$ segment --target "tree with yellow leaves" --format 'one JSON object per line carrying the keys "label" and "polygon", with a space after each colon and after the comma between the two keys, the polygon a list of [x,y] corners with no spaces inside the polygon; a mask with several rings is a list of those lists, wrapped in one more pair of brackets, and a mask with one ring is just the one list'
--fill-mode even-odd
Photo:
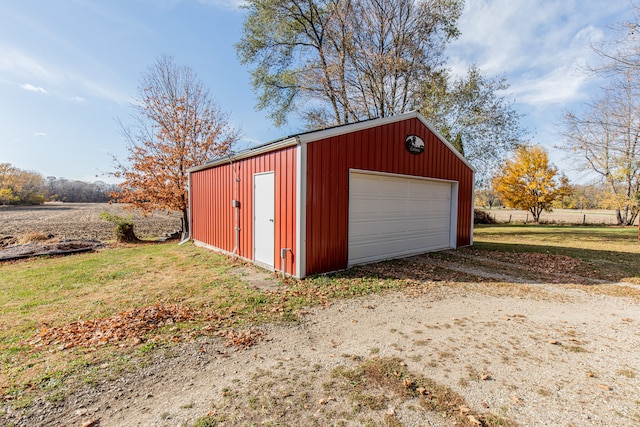
{"label": "tree with yellow leaves", "polygon": [[131,127],[122,125],[124,135],[128,143],[129,156],[126,163],[121,163],[116,159],[114,176],[125,180],[119,184],[122,191],[111,193],[113,197],[146,215],[158,210],[176,211],[182,213],[183,232],[188,232],[188,169],[225,154],[238,139],[238,133],[228,125],[228,117],[215,103],[202,83],[189,66],[177,66],[170,57],[161,57],[143,74],[136,103],[135,125]]}
{"label": "tree with yellow leaves", "polygon": [[44,179],[39,173],[22,170],[7,163],[0,163],[0,205],[37,205],[42,204],[45,200],[45,196]]}
{"label": "tree with yellow leaves", "polygon": [[540,219],[540,214],[544,211],[550,212],[552,208],[552,203],[557,199],[571,194],[571,188],[566,177],[558,174],[557,168],[549,164],[547,151],[539,146],[523,146],[517,149],[513,160],[508,160],[493,179],[492,183],[495,190],[504,204],[508,207],[528,211],[533,215],[533,220],[537,223]]}

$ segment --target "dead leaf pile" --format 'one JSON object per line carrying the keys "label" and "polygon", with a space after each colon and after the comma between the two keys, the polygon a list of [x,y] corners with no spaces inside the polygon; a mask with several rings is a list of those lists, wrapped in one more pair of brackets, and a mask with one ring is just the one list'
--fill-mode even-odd
{"label": "dead leaf pile", "polygon": [[564,255],[536,253],[513,253],[497,251],[484,251],[480,255],[497,261],[516,263],[521,265],[530,267],[530,269],[547,273],[570,273],[582,270],[584,269],[584,262],[580,260]]}
{"label": "dead leaf pile", "polygon": [[265,334],[264,331],[255,328],[252,328],[241,331],[230,330],[228,331],[220,331],[215,334],[226,339],[226,346],[229,347],[234,346],[240,349],[247,349],[259,342]]}
{"label": "dead leaf pile", "polygon": [[61,327],[43,328],[29,344],[36,345],[58,345],[58,349],[67,349],[79,346],[89,348],[109,344],[119,344],[129,341],[140,343],[145,334],[163,326],[177,322],[194,321],[198,315],[198,311],[179,305],[170,305],[156,304],[146,307],[136,308],[105,318],[77,321]]}

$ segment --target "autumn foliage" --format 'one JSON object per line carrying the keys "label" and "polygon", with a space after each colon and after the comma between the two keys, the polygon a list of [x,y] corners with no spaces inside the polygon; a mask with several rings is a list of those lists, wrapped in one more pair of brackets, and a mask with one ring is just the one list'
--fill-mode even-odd
{"label": "autumn foliage", "polygon": [[529,147],[524,146],[517,149],[513,160],[508,160],[493,179],[493,186],[499,197],[507,207],[529,211],[532,215],[535,222],[539,222],[540,214],[544,211],[551,211],[552,205],[554,201],[571,193],[571,188],[566,177],[558,174],[557,168],[549,164],[546,150],[538,146]]}
{"label": "autumn foliage", "polygon": [[19,169],[8,163],[0,163],[0,205],[33,205],[42,204],[45,200],[45,195],[44,180],[40,174]]}
{"label": "autumn foliage", "polygon": [[132,208],[140,209],[144,215],[159,210],[183,212],[183,231],[188,232],[188,169],[225,154],[238,138],[238,133],[229,126],[228,117],[215,103],[202,83],[188,66],[177,66],[170,57],[162,57],[143,74],[136,104],[135,126],[122,128],[128,143],[129,156],[125,165],[116,160],[116,171],[113,175],[125,180],[119,185],[123,193],[112,193],[119,202],[130,203]]}

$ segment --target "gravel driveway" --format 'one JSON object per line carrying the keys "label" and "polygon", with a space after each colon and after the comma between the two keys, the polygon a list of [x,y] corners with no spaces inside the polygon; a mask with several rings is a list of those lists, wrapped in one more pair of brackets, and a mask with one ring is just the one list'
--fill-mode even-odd
{"label": "gravel driveway", "polygon": [[[17,425],[78,426],[189,426],[205,415],[210,425],[367,425],[454,426],[451,418],[425,408],[423,396],[404,398],[376,384],[359,384],[345,373],[369,361],[392,359],[397,361],[416,377],[428,378],[460,395],[466,402],[457,409],[477,415],[462,417],[468,425],[479,425],[488,413],[523,426],[634,426],[640,425],[640,310],[636,293],[624,297],[601,291],[635,286],[622,283],[574,284],[560,272],[561,284],[527,278],[515,283],[493,278],[491,268],[471,272],[484,280],[423,281],[399,292],[335,302],[328,307],[308,309],[298,325],[265,325],[263,340],[246,351],[225,347],[223,340],[209,338],[161,349],[150,359],[141,359],[138,370],[85,388],[58,406],[42,401],[31,414],[9,414],[9,419]],[[455,275],[470,267],[467,262],[448,266]],[[256,269],[251,280],[263,273]],[[360,398],[363,394],[377,405]]]}

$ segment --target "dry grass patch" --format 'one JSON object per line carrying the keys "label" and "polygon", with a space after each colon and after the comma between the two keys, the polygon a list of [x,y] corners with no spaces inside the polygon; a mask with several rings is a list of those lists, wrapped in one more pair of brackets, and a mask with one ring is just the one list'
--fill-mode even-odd
{"label": "dry grass patch", "polygon": [[215,400],[209,413],[196,421],[192,426],[239,425],[298,425],[302,426],[329,425],[345,426],[350,425],[402,426],[409,425],[428,411],[438,418],[445,418],[459,426],[473,427],[480,426],[517,426],[513,421],[487,413],[479,413],[469,408],[463,397],[425,377],[412,374],[401,360],[396,358],[374,358],[364,361],[362,357],[351,357],[355,365],[341,365],[329,371],[319,366],[308,369],[295,368],[284,363],[265,369],[258,368],[252,378],[250,389],[230,384],[223,387],[219,398]]}
{"label": "dry grass patch", "polygon": [[343,366],[335,368],[332,375],[338,382],[337,386],[343,391],[348,393],[349,397],[355,406],[354,410],[359,412],[359,408],[376,411],[388,422],[388,417],[392,417],[399,425],[403,425],[401,413],[393,408],[406,408],[407,401],[414,401],[424,408],[454,422],[457,426],[517,426],[513,421],[488,413],[479,413],[470,409],[462,396],[428,378],[410,373],[403,362],[397,358],[375,358],[363,362],[353,369],[349,369]]}
{"label": "dry grass patch", "polygon": [[[596,238],[580,243],[584,230],[562,229],[560,239],[551,228],[535,227],[530,238],[536,245],[519,245],[501,228],[483,227],[475,234],[479,245],[471,249],[426,255],[420,259],[397,260],[360,267],[339,274],[296,280],[275,278],[269,289],[259,289],[229,271],[235,266],[228,258],[190,245],[178,246],[174,244],[120,245],[94,253],[65,258],[44,258],[0,265],[0,359],[4,365],[0,384],[5,400],[11,400],[15,407],[28,406],[28,392],[43,392],[58,400],[70,376],[90,381],[84,373],[106,363],[113,368],[126,357],[153,351],[156,342],[189,340],[201,335],[215,335],[238,347],[250,346],[262,337],[260,323],[296,320],[303,307],[331,304],[333,300],[401,289],[408,297],[427,296],[432,300],[477,294],[545,300],[572,299],[580,293],[557,292],[559,287],[640,300],[640,288],[614,284],[546,286],[500,280],[464,271],[465,267],[514,275],[526,274],[564,283],[568,276],[563,271],[582,276],[592,270],[602,271],[587,277],[600,280],[604,277],[640,280],[640,267],[626,231],[594,232]],[[368,386],[360,390],[354,385],[348,395],[352,405],[342,410],[330,400],[321,405],[323,420],[339,419],[354,420],[353,406],[382,408],[377,422],[391,424],[400,417],[383,413],[397,402],[414,401],[423,406],[440,400],[444,406],[437,409],[453,417],[471,415],[487,425],[494,425],[490,415],[465,413],[453,395],[445,394],[442,399],[437,385],[407,372],[398,360],[366,361],[355,369],[336,373],[335,382],[350,376]],[[257,409],[281,405],[317,405],[316,399],[328,399],[332,394],[293,387],[294,398],[270,387],[254,397]],[[441,329],[465,327],[464,319],[454,319],[453,324],[429,325],[424,327]],[[169,311],[168,315],[157,316],[147,323],[142,313],[155,307],[157,313]],[[140,320],[142,328],[108,329],[119,323],[119,319],[129,319],[122,324],[133,325]],[[397,331],[398,336],[418,346],[427,345],[427,339],[414,339]],[[581,343],[573,342],[567,351],[584,351]],[[477,372],[469,372],[464,381],[476,381]],[[434,386],[428,397],[417,390]],[[603,241],[609,234],[617,236],[612,244]],[[462,269],[453,270],[444,266],[449,261]],[[232,406],[223,406],[227,412],[224,417],[232,417]],[[283,415],[283,419],[295,423],[295,416]],[[439,356],[443,360],[452,357],[443,351]],[[389,390],[391,397],[373,391]],[[514,230],[520,234],[531,232],[524,228]],[[285,382],[291,386],[295,380],[287,377]],[[437,366],[438,360],[432,360],[427,366]],[[370,354],[380,353],[380,349],[372,348]],[[187,314],[181,317],[176,308]]]}
{"label": "dry grass patch", "polygon": [[28,232],[21,235],[16,239],[16,243],[22,245],[32,243],[39,243],[44,242],[49,240],[54,236],[40,232]]}

